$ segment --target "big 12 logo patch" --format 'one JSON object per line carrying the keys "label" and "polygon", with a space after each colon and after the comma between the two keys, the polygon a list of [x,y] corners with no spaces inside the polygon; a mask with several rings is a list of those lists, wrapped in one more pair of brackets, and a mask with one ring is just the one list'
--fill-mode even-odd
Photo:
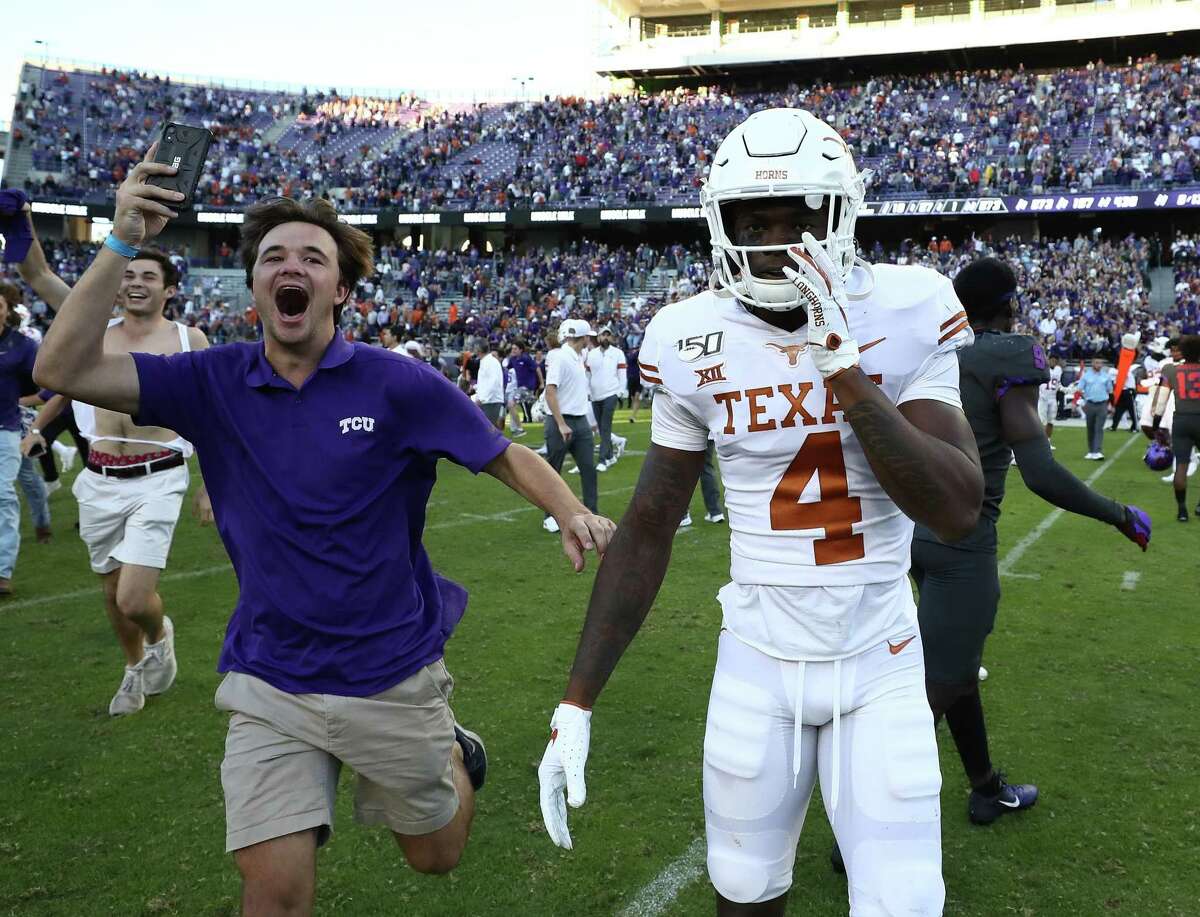
{"label": "big 12 logo patch", "polygon": [[723,348],[724,331],[718,331],[688,337],[677,341],[676,345],[680,361],[688,363],[694,362],[702,358],[720,354]]}

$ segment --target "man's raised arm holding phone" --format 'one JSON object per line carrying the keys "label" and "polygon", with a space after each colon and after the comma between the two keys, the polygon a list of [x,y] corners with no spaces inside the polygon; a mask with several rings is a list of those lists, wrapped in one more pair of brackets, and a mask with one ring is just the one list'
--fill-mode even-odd
{"label": "man's raised arm holding phone", "polygon": [[149,177],[175,175],[177,168],[153,161],[158,145],[154,144],[117,190],[113,229],[92,264],[65,299],[40,348],[33,372],[38,384],[63,395],[126,414],[137,414],[139,403],[138,375],[132,357],[127,353],[104,353],[104,338],[112,307],[130,260],[144,244],[159,234],[170,218],[178,215],[172,207],[189,197],[182,192],[148,184]]}

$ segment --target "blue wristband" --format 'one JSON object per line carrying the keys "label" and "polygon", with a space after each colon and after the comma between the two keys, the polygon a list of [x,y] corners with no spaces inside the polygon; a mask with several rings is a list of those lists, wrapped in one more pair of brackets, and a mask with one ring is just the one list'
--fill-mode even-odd
{"label": "blue wristband", "polygon": [[126,243],[110,233],[106,238],[103,245],[125,258],[132,259],[136,257],[139,253],[139,249]]}

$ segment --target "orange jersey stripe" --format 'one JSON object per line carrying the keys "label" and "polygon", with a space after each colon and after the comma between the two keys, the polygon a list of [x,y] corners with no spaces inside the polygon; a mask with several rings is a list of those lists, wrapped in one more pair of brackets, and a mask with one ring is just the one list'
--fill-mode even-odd
{"label": "orange jersey stripe", "polygon": [[651,371],[656,373],[659,372],[659,368],[653,365],[647,363],[643,361],[639,361],[640,368],[648,369]]}
{"label": "orange jersey stripe", "polygon": [[642,372],[641,375],[642,380],[651,384],[664,384],[661,379],[650,375],[645,372]]}
{"label": "orange jersey stripe", "polygon": [[949,319],[941,324],[939,330],[944,330],[949,326],[961,319],[966,317],[966,311],[960,311],[954,315]]}
{"label": "orange jersey stripe", "polygon": [[968,327],[969,321],[964,320],[948,331],[939,338],[938,343],[939,345],[953,337],[959,332]]}

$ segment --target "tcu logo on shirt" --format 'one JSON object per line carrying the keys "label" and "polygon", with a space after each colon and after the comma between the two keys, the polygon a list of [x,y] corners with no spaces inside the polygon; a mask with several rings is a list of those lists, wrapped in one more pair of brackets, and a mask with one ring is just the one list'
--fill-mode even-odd
{"label": "tcu logo on shirt", "polygon": [[360,431],[373,432],[375,421],[373,417],[354,416],[341,419],[339,423],[342,435],[352,431]]}

